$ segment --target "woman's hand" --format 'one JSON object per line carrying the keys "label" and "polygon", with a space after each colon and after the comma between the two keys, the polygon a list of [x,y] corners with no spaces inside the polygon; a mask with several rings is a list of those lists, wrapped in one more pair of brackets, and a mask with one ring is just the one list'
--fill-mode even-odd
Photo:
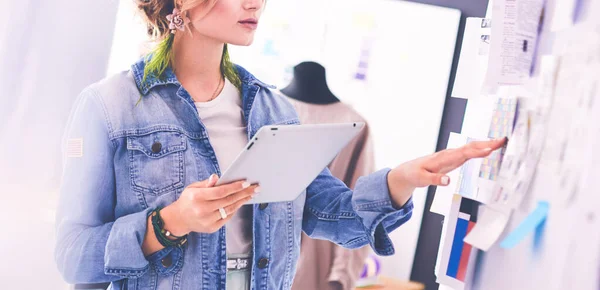
{"label": "woman's hand", "polygon": [[[170,205],[161,210],[161,216],[165,222],[165,228],[175,235],[180,236],[184,235],[190,232],[213,233],[219,229],[248,201],[259,191],[258,185],[251,185],[247,182],[241,181],[214,187],[218,179],[217,175],[212,174],[209,179],[191,184],[183,191],[179,199]],[[224,208],[228,218],[222,219],[219,208]]]}
{"label": "woman's hand", "polygon": [[[217,175],[212,174],[209,179],[191,184],[185,188],[178,200],[160,211],[160,215],[164,222],[164,228],[176,236],[182,236],[191,232],[210,233],[214,233],[219,229],[248,201],[259,191],[258,185],[251,185],[243,181],[228,184],[214,187],[218,179]],[[148,217],[147,224],[147,229],[142,246],[142,251],[146,256],[156,252],[164,248],[159,242],[156,237],[150,217]],[[224,208],[228,218],[222,219],[219,208]]]}
{"label": "woman's hand", "polygon": [[495,150],[503,146],[506,141],[506,137],[488,141],[475,141],[456,149],[448,149],[437,152],[431,155],[419,158],[402,164],[392,170],[388,175],[388,184],[393,202],[395,207],[401,207],[407,202],[416,188],[421,187],[425,187],[430,185],[445,186],[450,183],[450,179],[446,174],[455,169],[461,166],[467,161],[473,158],[480,158],[485,157]]}

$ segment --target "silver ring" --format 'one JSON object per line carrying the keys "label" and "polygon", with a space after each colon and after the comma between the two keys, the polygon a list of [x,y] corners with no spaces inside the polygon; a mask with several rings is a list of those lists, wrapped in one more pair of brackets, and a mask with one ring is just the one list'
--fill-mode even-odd
{"label": "silver ring", "polygon": [[220,214],[220,215],[222,219],[226,219],[228,215],[227,214],[225,210],[223,209],[225,208],[220,208],[218,209]]}

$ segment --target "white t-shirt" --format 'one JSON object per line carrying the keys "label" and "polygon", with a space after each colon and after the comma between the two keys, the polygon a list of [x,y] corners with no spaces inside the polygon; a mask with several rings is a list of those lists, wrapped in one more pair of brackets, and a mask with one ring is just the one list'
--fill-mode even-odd
{"label": "white t-shirt", "polygon": [[[215,152],[221,171],[225,171],[248,142],[246,126],[244,122],[242,103],[239,91],[229,80],[225,79],[225,84],[221,93],[214,100],[207,102],[195,102],[201,120],[207,130],[210,142]],[[250,253],[252,242],[252,206],[246,205],[241,207],[227,224],[226,229],[226,241],[228,254],[245,254]]]}

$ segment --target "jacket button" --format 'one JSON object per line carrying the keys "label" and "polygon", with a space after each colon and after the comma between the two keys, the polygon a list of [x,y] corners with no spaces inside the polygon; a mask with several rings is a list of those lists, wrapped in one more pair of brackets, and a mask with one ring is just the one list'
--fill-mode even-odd
{"label": "jacket button", "polygon": [[265,269],[268,265],[269,260],[266,258],[261,258],[258,263],[258,267],[261,269]]}
{"label": "jacket button", "polygon": [[266,209],[268,207],[268,203],[262,203],[260,204],[259,205],[259,209],[262,210]]}
{"label": "jacket button", "polygon": [[169,255],[167,256],[161,260],[161,264],[166,268],[167,268],[171,267],[173,263],[172,260],[171,255]]}
{"label": "jacket button", "polygon": [[155,153],[155,154],[160,152],[162,148],[162,144],[161,143],[157,141],[158,142],[153,143],[152,147],[151,148],[152,152]]}

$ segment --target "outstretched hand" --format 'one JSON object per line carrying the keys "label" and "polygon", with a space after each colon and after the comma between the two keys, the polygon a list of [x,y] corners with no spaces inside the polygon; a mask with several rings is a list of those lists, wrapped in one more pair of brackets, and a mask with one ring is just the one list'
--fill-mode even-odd
{"label": "outstretched hand", "polygon": [[459,148],[442,150],[431,155],[425,156],[402,164],[390,171],[388,175],[388,184],[391,196],[395,206],[400,207],[407,202],[415,188],[433,185],[440,186],[445,186],[450,183],[450,179],[446,174],[459,167],[472,158],[479,158],[486,157],[494,151],[502,147],[506,141],[506,137],[488,141],[477,141],[471,142]]}

